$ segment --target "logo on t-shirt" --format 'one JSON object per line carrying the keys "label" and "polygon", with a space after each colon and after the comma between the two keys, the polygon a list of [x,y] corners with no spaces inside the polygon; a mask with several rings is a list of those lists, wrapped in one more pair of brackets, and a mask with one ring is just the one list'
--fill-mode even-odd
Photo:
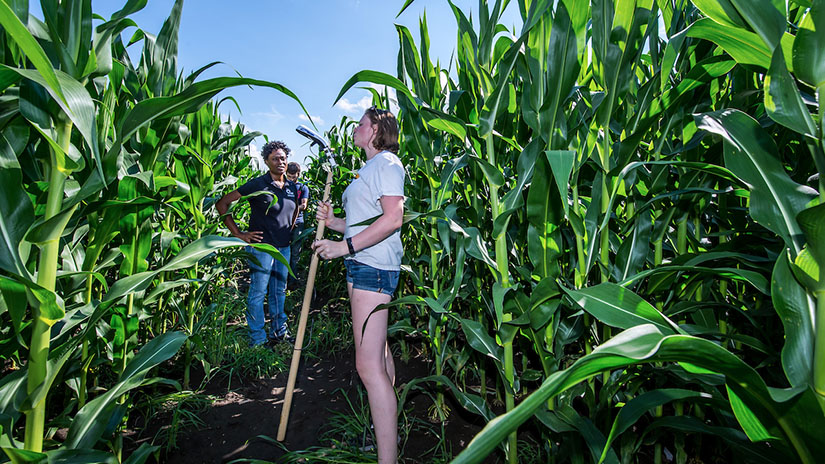
{"label": "logo on t-shirt", "polygon": [[296,197],[294,191],[287,189],[285,191],[287,197],[292,198]]}

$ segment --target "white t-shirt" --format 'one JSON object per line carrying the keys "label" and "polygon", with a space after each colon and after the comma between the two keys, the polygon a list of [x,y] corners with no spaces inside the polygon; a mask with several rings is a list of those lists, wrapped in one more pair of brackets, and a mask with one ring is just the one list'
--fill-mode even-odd
{"label": "white t-shirt", "polygon": [[[367,161],[365,165],[358,171],[358,175],[346,189],[343,195],[343,205],[346,216],[345,238],[354,236],[369,226],[356,226],[354,225],[384,214],[379,200],[383,196],[404,196],[404,184],[405,170],[399,158],[390,151],[382,151]],[[403,251],[400,235],[400,228],[381,242],[359,251],[352,257],[346,258],[383,270],[399,270]]]}

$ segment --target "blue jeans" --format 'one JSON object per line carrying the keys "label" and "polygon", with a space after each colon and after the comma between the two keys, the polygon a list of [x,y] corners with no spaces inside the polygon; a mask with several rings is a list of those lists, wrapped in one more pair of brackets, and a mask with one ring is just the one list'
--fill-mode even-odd
{"label": "blue jeans", "polygon": [[[269,309],[271,324],[269,328],[269,337],[283,334],[288,319],[284,311],[285,293],[288,273],[287,266],[266,253],[247,245],[246,249],[260,264],[255,263],[251,258],[249,262],[251,279],[247,301],[246,317],[249,330],[250,346],[258,345],[266,342],[267,334],[265,330],[265,317],[263,309],[264,299],[268,292]],[[277,248],[288,262],[290,258],[290,246]]]}

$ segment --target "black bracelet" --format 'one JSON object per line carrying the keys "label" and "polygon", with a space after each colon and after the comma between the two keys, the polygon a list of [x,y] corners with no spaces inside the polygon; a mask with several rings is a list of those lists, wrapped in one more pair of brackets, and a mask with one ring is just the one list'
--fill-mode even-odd
{"label": "black bracelet", "polygon": [[347,237],[346,240],[346,242],[348,249],[350,255],[354,255],[357,253],[356,252],[352,243],[352,237]]}

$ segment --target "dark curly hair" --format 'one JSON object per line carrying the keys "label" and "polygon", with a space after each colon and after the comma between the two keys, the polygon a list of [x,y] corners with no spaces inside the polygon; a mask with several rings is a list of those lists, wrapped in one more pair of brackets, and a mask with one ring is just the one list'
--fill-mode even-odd
{"label": "dark curly hair", "polygon": [[264,160],[266,161],[271,153],[278,150],[283,150],[287,157],[289,156],[291,151],[285,143],[281,141],[271,141],[264,145],[261,154]]}

